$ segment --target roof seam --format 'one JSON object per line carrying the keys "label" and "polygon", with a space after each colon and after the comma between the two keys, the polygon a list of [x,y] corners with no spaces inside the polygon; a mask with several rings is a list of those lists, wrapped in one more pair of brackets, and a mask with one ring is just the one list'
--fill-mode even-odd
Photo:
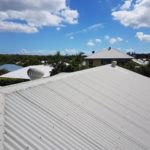
{"label": "roof seam", "polygon": [[[101,92],[96,88],[93,88],[95,92],[96,91],[98,94],[99,92],[104,96],[106,96],[107,97],[115,103],[121,106],[122,107],[126,108],[126,109],[135,114],[137,113],[137,114],[147,120],[149,120],[144,116],[142,115],[137,112],[136,112],[133,110],[129,108],[125,105],[124,105],[117,101],[113,98],[111,96],[107,95],[102,91]],[[90,86],[81,80],[77,79],[76,78],[77,81],[84,84],[88,87],[91,88],[91,86]],[[110,89],[102,83],[101,84],[100,86],[102,86],[106,89]],[[117,94],[117,93],[118,92],[114,93]],[[125,97],[124,97],[125,99],[127,98]],[[121,94],[120,97],[122,96]],[[84,76],[84,78],[85,78],[85,77]],[[89,80],[89,79],[88,78],[88,80]],[[97,84],[98,84],[98,83],[97,82]],[[115,85],[115,84],[114,83],[114,85]],[[111,90],[112,90],[112,89],[111,88]]]}
{"label": "roof seam", "polygon": [[[36,104],[37,103],[31,101],[26,97],[20,93],[19,92],[15,92],[27,100],[31,103],[33,104],[31,105],[36,105],[39,109],[43,110],[54,117],[56,119],[59,121],[60,121],[59,118],[61,118],[61,124],[62,123],[66,126],[68,127],[75,132],[78,131],[79,131],[78,134],[83,138],[84,138],[89,142],[94,145],[98,148],[101,149],[102,148],[106,148],[102,146],[104,145],[100,145],[99,147],[99,144],[92,138],[86,135],[87,136],[83,136],[84,133],[84,135],[86,134],[74,126],[74,128],[72,128],[70,127],[74,125],[69,126],[64,122],[62,120],[64,119],[59,116],[55,114],[55,116],[51,113],[56,113],[54,112],[50,113],[52,112],[46,111],[48,110],[44,108],[46,107],[40,106],[42,105]],[[54,91],[52,92],[54,92],[60,96],[59,94]],[[70,123],[66,121],[69,125]],[[46,85],[45,87],[47,88]]]}
{"label": "roof seam", "polygon": [[[96,68],[92,68],[79,71],[73,72],[69,74],[62,76],[56,76],[50,77],[43,79],[39,79],[25,82],[16,84],[12,85],[6,86],[0,89],[0,94],[7,94],[5,95],[9,94],[22,90],[26,90],[26,89],[34,87],[45,84],[45,83],[50,82],[58,81],[58,80],[72,76],[76,75],[77,74],[81,74],[85,72],[89,72],[90,70],[90,72],[100,67],[94,67]],[[109,65],[101,66],[101,68],[106,67],[111,64],[107,64]],[[32,81],[32,85],[31,83]],[[16,85],[16,87],[14,86]]]}
{"label": "roof seam", "polygon": [[[83,110],[89,115],[93,117],[97,120],[103,123],[109,127],[114,131],[117,133],[120,133],[123,137],[132,142],[138,146],[145,149],[146,150],[146,146],[141,143],[139,143],[132,137],[128,135],[122,131],[121,131],[117,128],[115,128],[115,127],[111,125],[107,122],[104,120],[100,119],[92,113],[87,111],[87,109],[82,107],[81,106],[74,103],[72,104],[75,105],[79,108]],[[52,91],[58,95],[64,98],[65,99],[70,101],[70,99],[66,97],[65,97],[56,91],[52,89],[49,87],[48,87],[45,85],[46,88]],[[85,94],[86,93],[82,92],[69,84],[64,81],[62,81],[63,83],[69,86],[75,90],[83,94],[84,96]],[[91,96],[90,98],[93,100],[96,100]],[[102,102],[101,104],[103,105]]]}
{"label": "roof seam", "polygon": [[3,150],[4,150],[4,144],[3,146],[4,140],[4,135],[3,137],[4,131],[4,114],[5,100],[4,95],[0,93],[0,149]]}

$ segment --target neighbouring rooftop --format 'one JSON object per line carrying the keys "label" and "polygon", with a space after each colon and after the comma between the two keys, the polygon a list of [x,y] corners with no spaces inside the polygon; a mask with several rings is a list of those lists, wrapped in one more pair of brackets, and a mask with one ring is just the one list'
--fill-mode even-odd
{"label": "neighbouring rooftop", "polygon": [[1,77],[10,78],[25,79],[30,79],[30,78],[27,73],[30,68],[38,69],[38,70],[43,72],[44,76],[43,74],[43,77],[49,77],[50,75],[50,71],[54,68],[48,65],[32,65],[34,66],[30,66],[19,69],[16,70],[5,74],[0,76]]}
{"label": "neighbouring rooftop", "polygon": [[0,65],[0,70],[4,69],[9,72],[11,71],[15,71],[15,70],[23,68],[24,67],[14,64],[3,64],[5,65]]}
{"label": "neighbouring rooftop", "polygon": [[86,59],[132,59],[133,57],[128,55],[125,53],[116,49],[110,48],[103,50],[95,53],[85,58]]}
{"label": "neighbouring rooftop", "polygon": [[146,66],[150,63],[149,62],[148,60],[136,59],[132,59],[132,61],[142,66]]}

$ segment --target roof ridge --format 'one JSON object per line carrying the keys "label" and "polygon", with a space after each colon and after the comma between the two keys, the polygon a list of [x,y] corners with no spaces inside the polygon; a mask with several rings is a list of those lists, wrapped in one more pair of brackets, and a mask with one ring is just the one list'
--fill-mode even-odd
{"label": "roof ridge", "polygon": [[92,68],[87,69],[74,72],[69,73],[62,76],[57,76],[57,75],[55,76],[44,78],[34,80],[20,83],[10,85],[6,86],[0,88],[0,94],[4,94],[13,93],[13,92],[29,88],[44,84],[45,83],[49,82],[53,82],[64,78],[68,78],[67,77],[86,72],[87,72],[91,71],[90,72],[96,69],[97,68],[102,68],[107,66],[111,66],[110,65],[109,63],[108,65],[100,66]]}
{"label": "roof ridge", "polygon": [[90,56],[84,57],[86,58],[98,53],[105,51],[107,49],[103,49],[101,50],[100,50],[89,55]]}
{"label": "roof ridge", "polygon": [[[116,49],[112,49],[118,52],[123,53],[123,54],[128,55],[128,54],[121,50]],[[129,56],[130,56],[130,55],[129,54]]]}
{"label": "roof ridge", "polygon": [[[128,58],[132,59],[133,57],[125,53],[124,51],[113,48],[109,49],[111,50],[107,49],[103,49],[97,52],[86,57],[85,59],[102,59],[106,57],[107,58],[113,59],[112,58],[114,57],[112,56],[116,53],[117,53],[121,56],[119,56],[120,60],[122,58],[123,59],[127,59]],[[113,54],[108,52],[114,52],[114,53],[113,55],[111,55]]]}
{"label": "roof ridge", "polygon": [[24,90],[28,88],[30,88],[44,84],[48,82],[52,82],[66,78],[72,76],[85,73],[86,72],[91,72],[98,69],[102,69],[107,67],[108,69],[108,67],[114,69],[124,70],[131,73],[131,74],[135,74],[139,76],[141,76],[145,78],[150,79],[147,77],[142,75],[127,69],[119,66],[117,66],[114,68],[111,67],[111,64],[107,64],[107,65],[100,66],[92,68],[87,69],[74,72],[60,76],[54,76],[40,79],[24,82],[11,85],[10,85],[3,87],[0,88],[0,94],[9,94],[20,90]]}

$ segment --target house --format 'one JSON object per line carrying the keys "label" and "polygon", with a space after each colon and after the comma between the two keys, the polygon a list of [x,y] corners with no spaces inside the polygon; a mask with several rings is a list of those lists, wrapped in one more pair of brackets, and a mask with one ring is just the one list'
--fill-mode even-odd
{"label": "house", "polygon": [[72,73],[62,76],[55,76],[21,83],[0,88],[0,150],[73,150],[77,149],[84,150],[150,150],[150,79],[148,78],[117,66],[112,67],[111,65],[106,65],[94,68]]}
{"label": "house", "polygon": [[114,49],[113,50],[110,46],[109,48],[96,53],[95,54],[93,50],[93,54],[85,58],[86,62],[86,65],[89,67],[93,67],[102,65],[109,64],[113,61],[114,61],[114,60],[118,62],[118,64],[122,64],[126,63],[132,59],[134,58],[121,51]]}

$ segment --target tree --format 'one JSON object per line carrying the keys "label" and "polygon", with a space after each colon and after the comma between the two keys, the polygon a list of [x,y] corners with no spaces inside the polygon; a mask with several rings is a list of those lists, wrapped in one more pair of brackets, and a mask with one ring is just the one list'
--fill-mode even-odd
{"label": "tree", "polygon": [[2,75],[8,73],[8,71],[4,69],[1,69],[0,71],[0,75]]}
{"label": "tree", "polygon": [[135,62],[131,61],[126,64],[124,65],[122,65],[120,66],[130,70],[138,73],[145,76],[150,77],[150,62],[149,60],[149,64],[146,66],[137,65]]}

